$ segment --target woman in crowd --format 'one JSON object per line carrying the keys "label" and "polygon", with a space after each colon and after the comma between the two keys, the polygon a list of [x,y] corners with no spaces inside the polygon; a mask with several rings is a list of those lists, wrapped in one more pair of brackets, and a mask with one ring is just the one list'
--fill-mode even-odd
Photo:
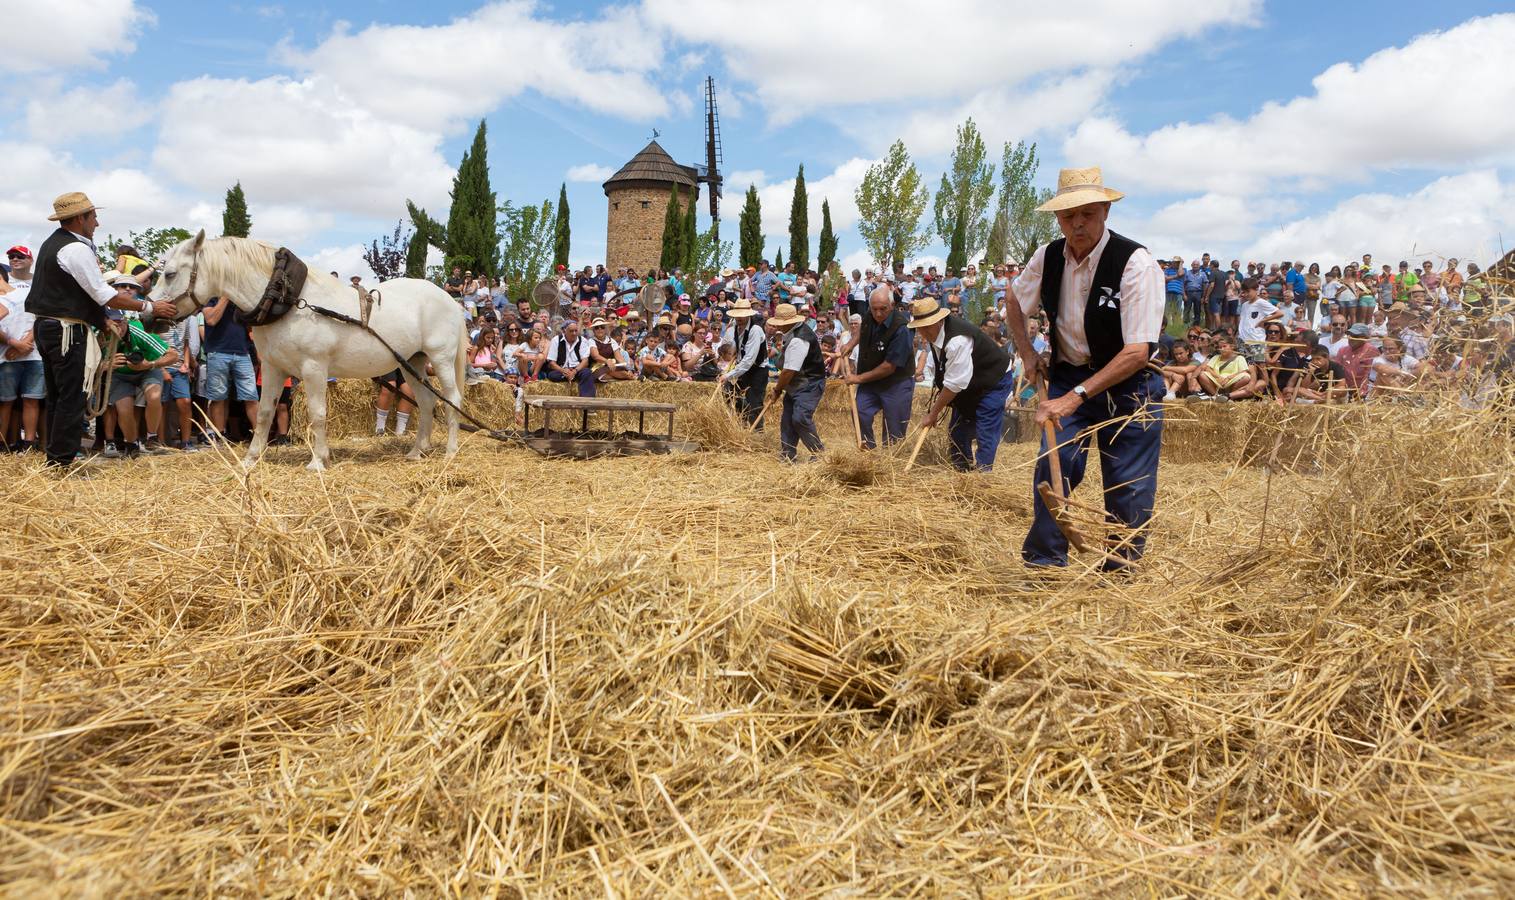
{"label": "woman in crowd", "polygon": [[1176,340],[1171,348],[1172,360],[1161,368],[1166,388],[1165,400],[1174,400],[1184,398],[1199,392],[1197,377],[1201,364],[1195,362],[1191,346],[1186,340]]}
{"label": "woman in crowd", "polygon": [[480,331],[468,350],[469,380],[474,381],[490,378],[503,381],[504,376],[499,364],[500,352],[495,329],[491,326],[486,325]]}
{"label": "woman in crowd", "polygon": [[709,330],[703,325],[697,325],[692,331],[689,339],[680,352],[682,370],[694,381],[707,382],[714,381],[717,376],[716,352],[709,344]]}
{"label": "woman in crowd", "polygon": [[529,345],[523,337],[520,324],[511,321],[505,327],[500,343],[500,357],[501,371],[506,382],[518,386],[523,380],[523,374],[521,354],[529,349]]}

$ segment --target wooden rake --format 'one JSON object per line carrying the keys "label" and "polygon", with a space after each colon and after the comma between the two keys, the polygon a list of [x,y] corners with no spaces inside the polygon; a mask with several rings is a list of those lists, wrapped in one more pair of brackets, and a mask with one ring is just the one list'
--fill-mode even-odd
{"label": "wooden rake", "polygon": [[[1051,485],[1046,480],[1037,484],[1036,490],[1057,526],[1071,545],[1079,551],[1087,551],[1090,545],[1084,535],[1080,532],[1069,511],[1070,505],[1067,498],[1062,473],[1056,427],[1050,418],[1043,422],[1044,435],[1047,448],[1046,452],[1051,476]],[[1046,405],[1047,399],[1045,379],[1037,383],[1038,405]]]}

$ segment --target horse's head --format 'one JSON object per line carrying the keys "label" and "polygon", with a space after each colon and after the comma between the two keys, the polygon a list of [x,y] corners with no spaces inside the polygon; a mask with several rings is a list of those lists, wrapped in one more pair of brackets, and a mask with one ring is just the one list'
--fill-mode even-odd
{"label": "horse's head", "polygon": [[175,320],[183,319],[202,309],[210,298],[201,274],[202,261],[201,253],[205,240],[205,232],[202,228],[195,237],[178,244],[167,253],[163,262],[163,274],[150,296],[153,301],[168,299],[175,303]]}

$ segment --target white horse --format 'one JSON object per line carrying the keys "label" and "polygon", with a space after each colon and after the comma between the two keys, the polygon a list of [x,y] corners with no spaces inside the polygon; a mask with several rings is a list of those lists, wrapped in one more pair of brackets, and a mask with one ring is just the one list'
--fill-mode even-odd
{"label": "white horse", "polygon": [[[307,308],[297,306],[272,323],[251,328],[261,363],[263,389],[253,439],[242,464],[252,467],[265,449],[281,387],[288,376],[299,376],[303,381],[312,437],[311,470],[322,471],[330,461],[326,432],[326,393],[328,377],[367,378],[386,375],[399,367],[389,350],[358,326],[326,318]],[[460,408],[467,363],[468,338],[463,313],[457,302],[436,285],[420,279],[397,279],[380,284],[381,300],[372,306],[368,324],[420,373],[429,359],[446,399]],[[208,240],[203,229],[193,239],[182,242],[166,254],[161,278],[151,298],[174,300],[179,319],[194,313],[215,297],[225,298],[245,312],[252,312],[262,298],[274,267],[275,247],[258,240],[230,237]],[[326,273],[310,270],[300,297],[309,304],[361,319],[358,291]],[[419,459],[430,443],[435,396],[431,389],[412,383],[420,415],[409,459]],[[447,454],[457,452],[458,414],[449,407]]]}

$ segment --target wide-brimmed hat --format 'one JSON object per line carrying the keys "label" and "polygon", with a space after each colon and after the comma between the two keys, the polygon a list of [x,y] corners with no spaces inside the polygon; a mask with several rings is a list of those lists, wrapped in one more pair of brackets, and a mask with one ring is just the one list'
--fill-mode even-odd
{"label": "wide-brimmed hat", "polygon": [[726,315],[731,318],[745,318],[754,316],[758,313],[752,308],[750,301],[743,299],[735,301],[727,311]]}
{"label": "wide-brimmed hat", "polygon": [[58,196],[53,202],[54,214],[48,217],[48,221],[60,221],[84,214],[94,209],[98,209],[83,192],[69,192]]}
{"label": "wide-brimmed hat", "polygon": [[793,304],[784,303],[777,306],[773,317],[769,319],[769,324],[779,327],[800,323],[804,318]]}
{"label": "wide-brimmed hat", "polygon": [[1101,169],[1097,166],[1088,168],[1064,168],[1059,171],[1058,189],[1051,199],[1037,207],[1037,211],[1053,212],[1101,202],[1113,202],[1122,199],[1123,193],[1104,186]]}
{"label": "wide-brimmed hat", "polygon": [[731,268],[723,268],[720,272],[720,277],[725,278],[729,278],[733,276],[734,272]]}
{"label": "wide-brimmed hat", "polygon": [[1366,323],[1355,323],[1347,329],[1348,336],[1366,338],[1371,336],[1371,329]]}
{"label": "wide-brimmed hat", "polygon": [[1410,306],[1406,303],[1402,301],[1396,301],[1388,308],[1387,312],[1391,314],[1402,313],[1406,313],[1410,312]]}
{"label": "wide-brimmed hat", "polygon": [[673,327],[673,321],[669,316],[663,315],[658,318],[656,322],[656,327]]}
{"label": "wide-brimmed hat", "polygon": [[591,322],[590,327],[591,329],[599,327],[608,327],[609,323],[603,318],[597,318]]}
{"label": "wide-brimmed hat", "polygon": [[950,314],[948,310],[944,308],[933,298],[927,297],[915,300],[911,305],[911,320],[908,324],[908,328],[915,329],[933,324],[942,320]]}
{"label": "wide-brimmed hat", "polygon": [[142,287],[137,278],[128,273],[111,273],[107,279],[107,283],[113,286],[117,286],[125,284],[137,288]]}

